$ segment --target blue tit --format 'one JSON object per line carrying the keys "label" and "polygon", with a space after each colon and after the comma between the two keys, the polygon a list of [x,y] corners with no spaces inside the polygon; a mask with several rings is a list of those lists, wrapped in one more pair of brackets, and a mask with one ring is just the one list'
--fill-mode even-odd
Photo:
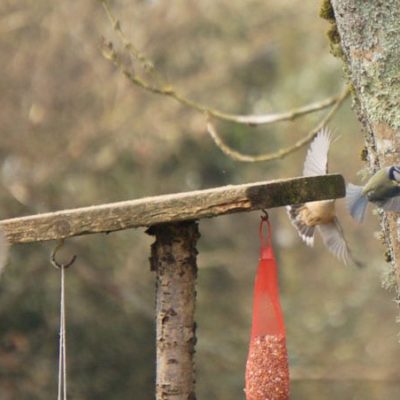
{"label": "blue tit", "polygon": [[371,202],[386,211],[391,211],[400,212],[400,166],[391,166],[379,170],[369,179],[365,186],[359,186],[348,183],[346,190],[346,202],[350,213],[356,221],[360,223],[363,221],[368,202]]}
{"label": "blue tit", "polygon": [[[287,206],[287,212],[290,219],[302,240],[309,246],[313,246],[314,242],[315,231],[318,230],[327,249],[346,265],[352,262],[360,267],[360,263],[353,258],[350,250],[344,237],[343,231],[336,215],[335,206],[335,199],[330,200],[317,201]],[[305,176],[313,176],[328,174],[328,154],[330,145],[332,141],[332,136],[327,128],[323,128],[319,132],[311,144],[305,159],[303,174]]]}

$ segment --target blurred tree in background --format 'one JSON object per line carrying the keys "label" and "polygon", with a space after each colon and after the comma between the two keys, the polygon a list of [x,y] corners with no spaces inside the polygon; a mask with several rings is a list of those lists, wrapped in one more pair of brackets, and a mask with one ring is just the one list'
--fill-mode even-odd
{"label": "blurred tree in background", "polygon": [[[2,63],[0,78],[0,135],[1,218],[173,192],[301,175],[305,149],[283,160],[269,163],[247,164],[232,161],[217,149],[205,131],[204,116],[168,99],[136,89],[101,54],[102,37],[116,37],[99,2],[66,2],[3,0],[0,5],[0,48]],[[341,63],[330,54],[326,34],[327,24],[318,17],[318,4],[310,1],[271,1],[207,0],[166,2],[158,0],[122,1],[111,2],[131,41],[144,51],[172,83],[189,97],[231,113],[254,113],[282,111],[336,94],[343,85]],[[381,275],[385,272],[384,249],[374,235],[379,222],[370,215],[368,224],[355,227],[340,203],[339,214],[354,252],[368,264],[364,270],[343,267],[318,243],[315,249],[306,248],[298,239],[283,210],[271,211],[281,274],[282,301],[286,319],[294,399],[394,399],[400,388],[397,361],[400,356],[392,295],[381,288]],[[154,392],[154,279],[148,265],[150,239],[140,230],[70,239],[66,252],[79,254],[77,263],[67,272],[67,327],[69,390],[73,399],[151,399]],[[199,399],[242,399],[250,323],[253,279],[258,257],[257,212],[200,222],[198,301],[197,390]],[[56,392],[58,326],[59,276],[47,260],[52,244],[14,246],[9,264],[0,282],[0,399],[47,399]],[[233,147],[252,154],[278,149],[305,135],[321,116],[316,114],[294,121],[254,129],[225,123],[220,126],[224,139]],[[362,165],[359,154],[364,145],[348,101],[330,125],[341,138],[332,147],[330,169],[354,180]]]}

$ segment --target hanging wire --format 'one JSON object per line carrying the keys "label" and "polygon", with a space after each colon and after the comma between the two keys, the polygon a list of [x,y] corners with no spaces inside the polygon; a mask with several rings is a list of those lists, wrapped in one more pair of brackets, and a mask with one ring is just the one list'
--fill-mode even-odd
{"label": "hanging wire", "polygon": [[58,383],[58,395],[57,400],[67,400],[67,383],[66,360],[66,329],[65,306],[65,269],[72,265],[76,259],[76,255],[73,256],[67,264],[59,263],[56,259],[56,254],[65,243],[62,239],[53,250],[50,257],[51,264],[56,268],[60,270],[61,274],[60,295],[60,319],[59,342],[59,360]]}
{"label": "hanging wire", "polygon": [[66,368],[66,351],[65,328],[65,293],[64,276],[65,268],[63,267],[59,270],[61,270],[61,282],[60,321],[59,346],[59,365],[58,388],[58,400],[67,400],[67,391]]}

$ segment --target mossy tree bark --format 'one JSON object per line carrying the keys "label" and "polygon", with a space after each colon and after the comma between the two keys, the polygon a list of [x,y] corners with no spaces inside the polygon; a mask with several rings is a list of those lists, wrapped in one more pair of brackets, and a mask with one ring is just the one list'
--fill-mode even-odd
{"label": "mossy tree bark", "polygon": [[195,378],[193,358],[196,340],[194,315],[196,294],[195,283],[197,272],[196,258],[197,254],[196,245],[199,235],[197,222],[189,221],[154,226],[147,230],[149,234],[155,235],[156,239],[151,248],[150,266],[156,273],[156,356],[157,360],[156,369],[156,400],[195,400]]}
{"label": "mossy tree bark", "polygon": [[[354,89],[355,107],[365,132],[365,138],[369,164],[372,172],[387,165],[400,164],[399,154],[400,144],[400,0],[387,0],[383,1],[369,0],[330,0],[334,15],[331,22],[335,23],[340,37],[341,53],[345,62],[348,76]],[[381,213],[382,226],[385,234],[385,240],[393,266],[392,281],[399,289],[400,285],[400,232],[398,228],[400,220],[394,213]],[[329,5],[329,0],[324,1]]]}

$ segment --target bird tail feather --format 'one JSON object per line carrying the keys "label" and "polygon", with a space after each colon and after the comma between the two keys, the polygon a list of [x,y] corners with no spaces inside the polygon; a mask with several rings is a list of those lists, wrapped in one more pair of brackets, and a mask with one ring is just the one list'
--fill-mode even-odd
{"label": "bird tail feather", "polygon": [[368,199],[364,196],[362,192],[363,188],[362,186],[352,185],[354,184],[349,183],[346,188],[346,201],[347,207],[350,213],[355,220],[359,223],[363,221],[366,208],[368,204]]}

